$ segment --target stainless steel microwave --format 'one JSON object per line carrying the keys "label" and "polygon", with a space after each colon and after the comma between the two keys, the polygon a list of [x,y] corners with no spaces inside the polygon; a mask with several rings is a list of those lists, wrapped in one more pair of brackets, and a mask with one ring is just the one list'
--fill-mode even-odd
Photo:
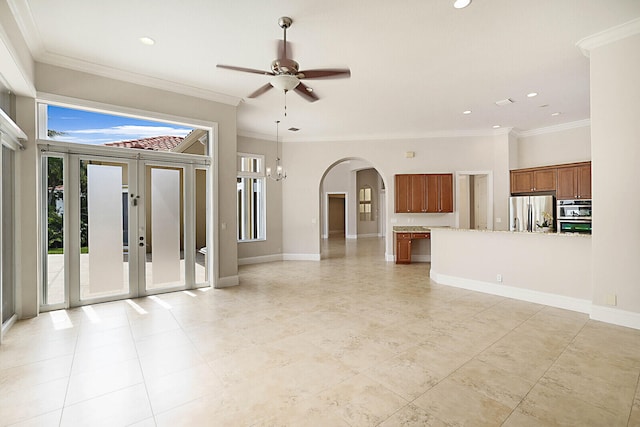
{"label": "stainless steel microwave", "polygon": [[590,234],[592,231],[592,207],[590,199],[581,199],[577,200],[557,200],[557,213],[556,217],[557,223],[557,231],[563,233],[577,233]]}

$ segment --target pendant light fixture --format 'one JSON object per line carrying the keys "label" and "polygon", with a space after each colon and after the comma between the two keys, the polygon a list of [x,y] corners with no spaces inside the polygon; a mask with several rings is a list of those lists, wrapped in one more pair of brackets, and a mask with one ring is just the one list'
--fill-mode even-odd
{"label": "pendant light fixture", "polygon": [[280,181],[286,179],[287,175],[282,166],[279,151],[279,126],[280,120],[275,121],[276,125],[276,169],[274,174],[270,167],[266,167],[266,175],[270,178],[275,181]]}

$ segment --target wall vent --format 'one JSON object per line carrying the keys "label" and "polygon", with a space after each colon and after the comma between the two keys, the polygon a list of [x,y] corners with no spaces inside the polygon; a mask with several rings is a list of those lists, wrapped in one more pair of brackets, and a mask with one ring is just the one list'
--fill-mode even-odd
{"label": "wall vent", "polygon": [[496,105],[500,106],[504,106],[509,105],[514,103],[514,101],[512,99],[508,98],[501,100],[495,102]]}

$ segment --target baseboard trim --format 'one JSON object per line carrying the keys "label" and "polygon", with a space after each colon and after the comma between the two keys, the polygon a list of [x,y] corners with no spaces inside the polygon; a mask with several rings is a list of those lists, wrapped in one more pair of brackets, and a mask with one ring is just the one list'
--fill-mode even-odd
{"label": "baseboard trim", "polygon": [[371,233],[367,234],[359,234],[355,237],[360,238],[366,238],[379,237],[381,236],[377,233]]}
{"label": "baseboard trim", "polygon": [[237,286],[240,284],[238,275],[234,275],[236,276],[230,276],[219,278],[218,279],[214,288],[218,289],[230,287]]}
{"label": "baseboard trim", "polygon": [[286,261],[319,261],[322,259],[321,258],[320,254],[282,254],[282,259]]}
{"label": "baseboard trim", "polygon": [[626,311],[611,307],[596,305],[592,305],[590,318],[599,321],[640,330],[640,313]]}
{"label": "baseboard trim", "polygon": [[348,239],[357,239],[358,237],[358,235],[348,234],[350,235],[346,235],[345,238]]}
{"label": "baseboard trim", "polygon": [[385,261],[388,262],[395,262],[395,257],[394,253],[385,253]]}
{"label": "baseboard trim", "polygon": [[254,257],[238,258],[238,265],[247,265],[265,263],[271,262],[282,261],[283,257],[282,254],[275,254],[271,255],[259,256]]}
{"label": "baseboard trim", "polygon": [[592,305],[590,300],[581,299],[520,288],[496,284],[458,277],[439,274],[432,270],[430,273],[430,278],[439,284],[461,288],[515,299],[541,304],[549,306],[583,313],[590,314],[592,310]]}
{"label": "baseboard trim", "polygon": [[411,262],[421,262],[426,263],[431,262],[431,255],[412,255],[411,258]]}

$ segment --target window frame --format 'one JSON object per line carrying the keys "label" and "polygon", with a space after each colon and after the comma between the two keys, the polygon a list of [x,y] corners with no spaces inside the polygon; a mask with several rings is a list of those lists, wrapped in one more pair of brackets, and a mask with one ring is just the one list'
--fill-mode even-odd
{"label": "window frame", "polygon": [[[258,236],[255,238],[240,238],[242,224],[245,223],[244,218],[241,218],[240,203],[237,203],[237,225],[236,234],[238,243],[247,243],[267,240],[266,217],[267,189],[265,167],[265,155],[252,153],[237,152],[237,179],[254,179],[259,181],[261,186],[260,198],[258,202],[258,217],[257,222]],[[244,171],[239,170],[244,158],[252,158],[258,160],[258,172]]]}
{"label": "window frame", "polygon": [[[373,190],[371,186],[365,184],[359,189],[358,200],[358,205],[359,221],[374,221],[373,212]],[[368,189],[368,198],[366,198]]]}

